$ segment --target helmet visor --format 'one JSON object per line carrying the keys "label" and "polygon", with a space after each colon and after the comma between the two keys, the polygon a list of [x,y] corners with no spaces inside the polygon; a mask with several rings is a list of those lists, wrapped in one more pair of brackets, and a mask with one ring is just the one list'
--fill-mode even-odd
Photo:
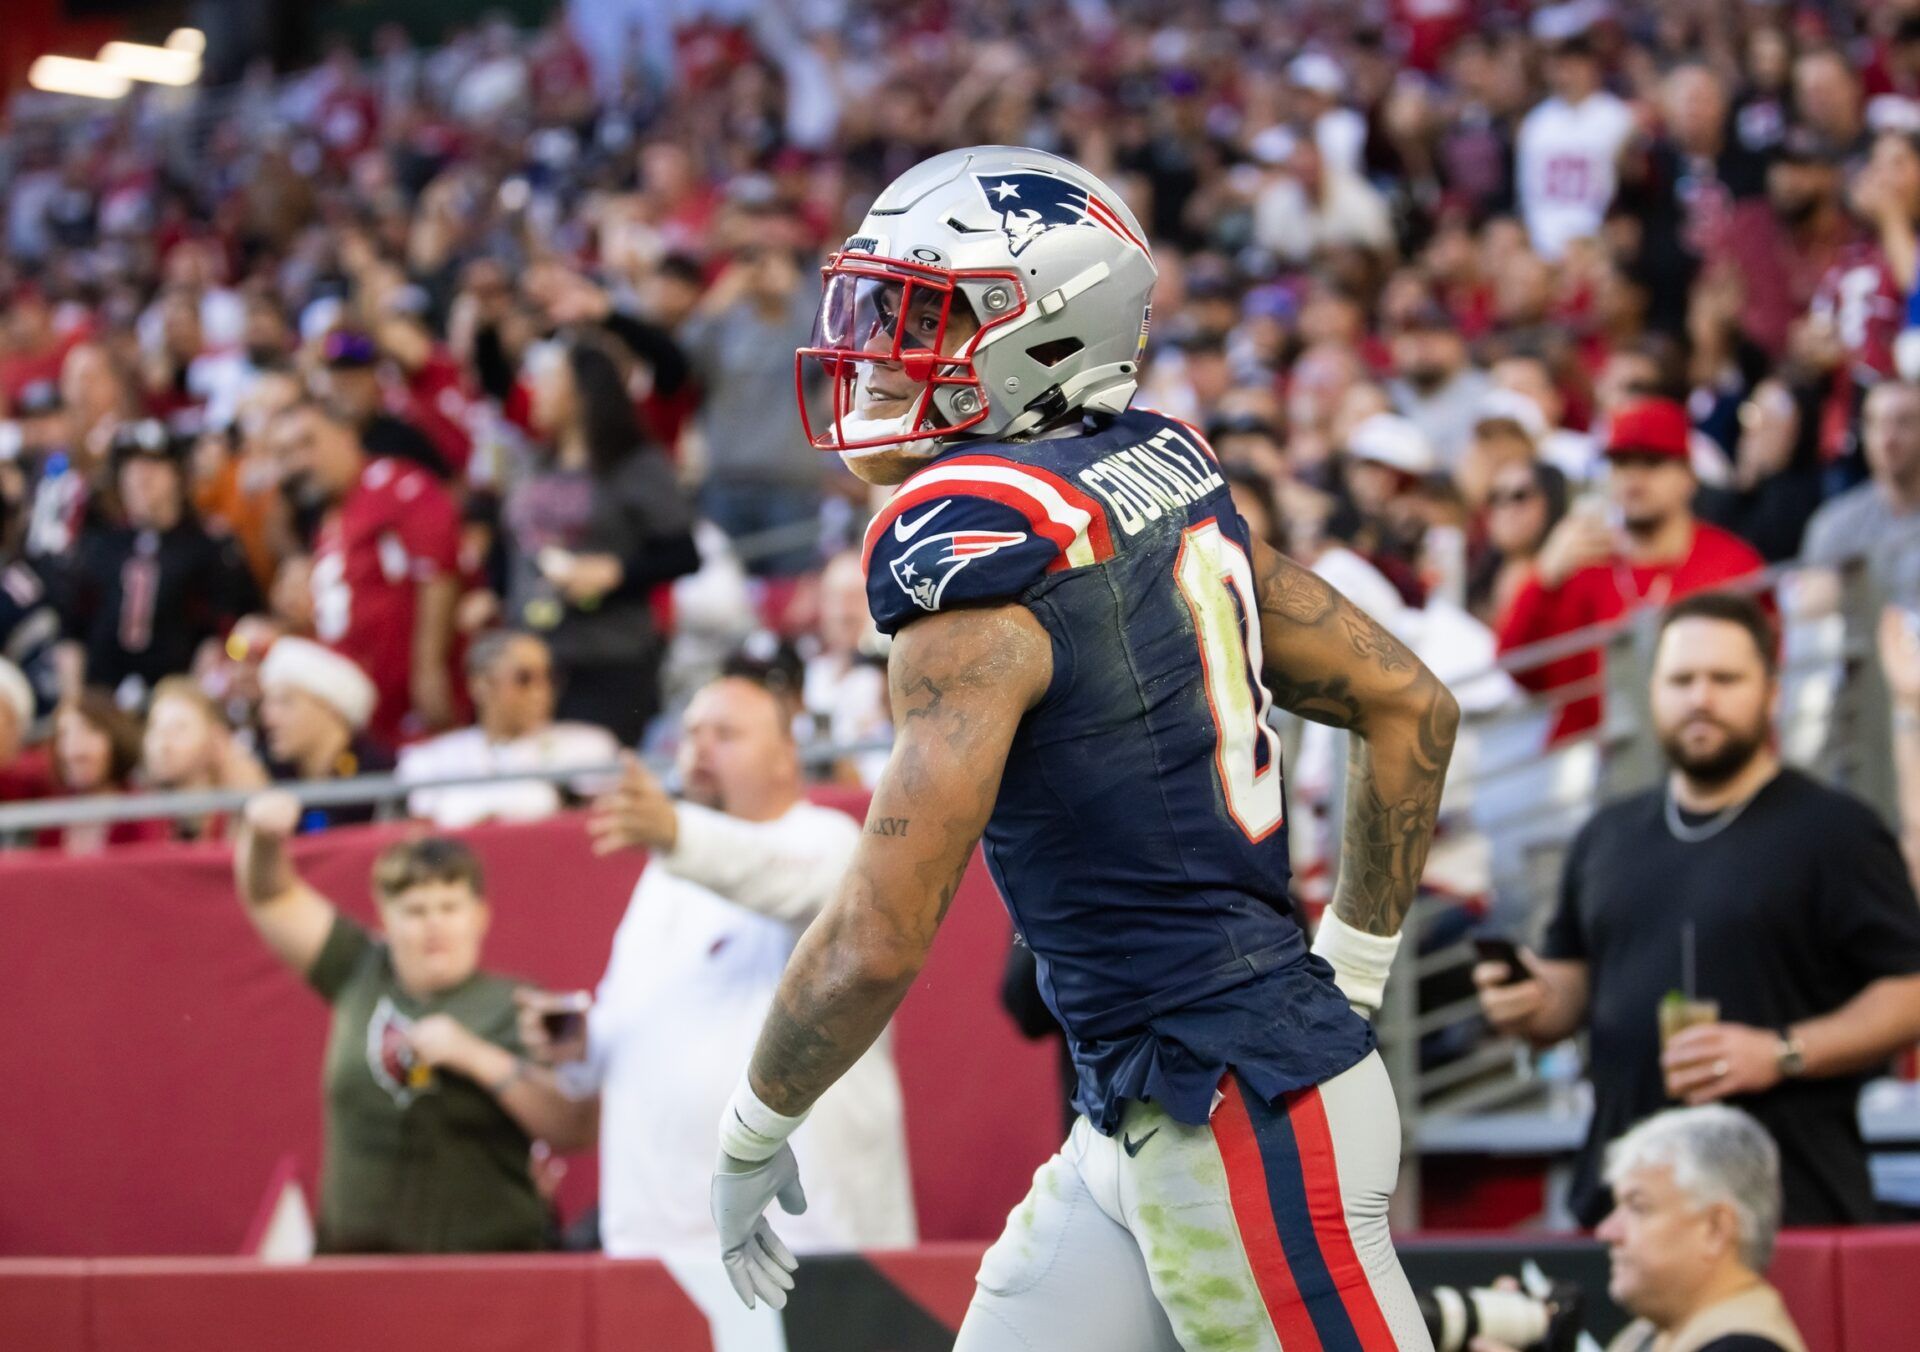
{"label": "helmet visor", "polygon": [[[980,327],[951,271],[867,256],[840,254],[829,261],[811,342],[797,353],[796,374],[803,421],[811,444],[832,451],[872,448],[947,436],[984,419],[987,410],[970,360]],[[830,425],[816,429],[811,404],[823,377]],[[970,387],[971,394],[937,402],[935,394],[948,387]],[[959,412],[958,419],[942,408],[942,401]]]}

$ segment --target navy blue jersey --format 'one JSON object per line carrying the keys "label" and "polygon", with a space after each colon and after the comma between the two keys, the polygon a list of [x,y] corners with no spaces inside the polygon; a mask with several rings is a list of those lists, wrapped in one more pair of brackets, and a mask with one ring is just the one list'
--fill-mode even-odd
{"label": "navy blue jersey", "polygon": [[970,603],[1017,601],[1030,609],[1052,637],[1051,687],[1018,727],[983,843],[987,864],[1020,932],[1037,956],[1040,990],[1068,1034],[1079,1078],[1076,1105],[1110,1135],[1126,1099],[1155,1100],[1182,1122],[1205,1123],[1222,1073],[1230,1066],[1268,1099],[1341,1073],[1371,1051],[1374,1035],[1333,986],[1330,967],[1311,954],[1290,904],[1281,761],[1260,671],[1259,621],[1249,540],[1210,450],[1192,429],[1158,414],[1135,410],[1062,438],[956,448],[915,473],[870,525],[865,542],[869,602],[878,627],[891,634],[920,616]]}

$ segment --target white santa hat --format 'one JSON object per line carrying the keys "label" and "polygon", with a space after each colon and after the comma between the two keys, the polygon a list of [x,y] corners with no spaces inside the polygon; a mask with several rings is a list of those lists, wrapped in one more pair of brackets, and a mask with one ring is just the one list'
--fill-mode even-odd
{"label": "white santa hat", "polygon": [[356,732],[364,728],[371,716],[378,696],[374,685],[358,665],[345,656],[312,641],[295,637],[283,637],[274,642],[259,670],[263,690],[283,686],[301,690],[335,709]]}
{"label": "white santa hat", "polygon": [[23,732],[32,724],[35,706],[35,699],[31,684],[22,670],[11,661],[0,657],[0,703],[12,707],[19,726]]}

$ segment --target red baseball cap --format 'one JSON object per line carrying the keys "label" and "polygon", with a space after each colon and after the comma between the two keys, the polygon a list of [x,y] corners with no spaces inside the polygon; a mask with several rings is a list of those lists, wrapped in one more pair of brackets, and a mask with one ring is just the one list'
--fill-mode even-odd
{"label": "red baseball cap", "polygon": [[1661,399],[1646,399],[1627,405],[1616,412],[1610,422],[1605,450],[1607,456],[1634,455],[1669,457],[1689,463],[1691,426],[1686,410],[1677,402]]}

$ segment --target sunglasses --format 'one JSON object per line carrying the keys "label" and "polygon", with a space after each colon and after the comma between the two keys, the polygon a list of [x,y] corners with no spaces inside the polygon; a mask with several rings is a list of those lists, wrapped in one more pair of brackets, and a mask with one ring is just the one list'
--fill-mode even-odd
{"label": "sunglasses", "polygon": [[1539,490],[1530,486],[1489,492],[1488,499],[1489,506],[1496,507],[1515,505],[1531,501],[1539,497]]}

